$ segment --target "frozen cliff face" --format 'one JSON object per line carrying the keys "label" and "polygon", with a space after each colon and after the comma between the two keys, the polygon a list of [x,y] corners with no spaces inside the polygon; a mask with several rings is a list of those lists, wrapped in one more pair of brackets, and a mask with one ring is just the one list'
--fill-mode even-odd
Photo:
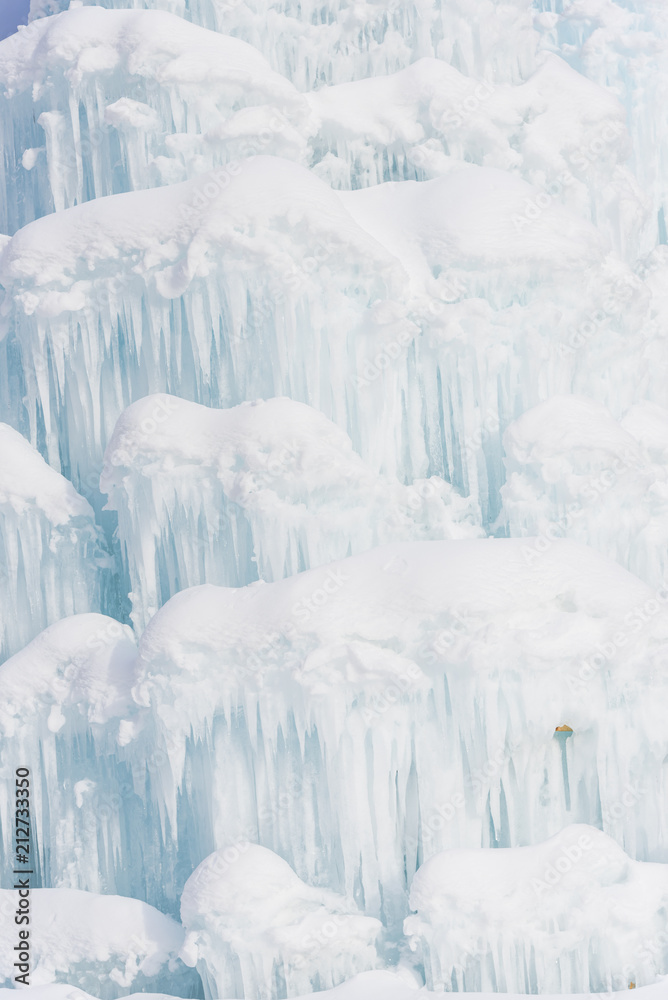
{"label": "frozen cliff face", "polygon": [[594,827],[573,824],[545,843],[508,850],[464,850],[443,852],[433,857],[418,872],[411,887],[410,906],[418,913],[405,921],[405,930],[424,957],[428,987],[438,990],[562,993],[615,990],[654,981],[668,969],[665,916],[668,899],[668,867],[632,861],[613,840]]}
{"label": "frozen cliff face", "polygon": [[301,881],[287,863],[267,849],[246,843],[217,852],[203,860],[186,884],[181,901],[181,917],[187,936],[180,956],[190,965],[198,964],[207,1000],[219,997],[294,997],[306,992],[325,990],[377,964],[376,941],[382,929],[381,923],[360,913],[352,902],[328,890],[314,888]]}
{"label": "frozen cliff face", "polygon": [[[11,879],[13,848],[14,768],[27,765],[32,771],[33,865],[42,883],[97,891],[118,889],[139,894],[143,869],[141,828],[137,811],[138,800],[125,793],[130,771],[113,755],[132,730],[133,707],[131,693],[137,649],[130,629],[101,614],[82,614],[56,622],[0,667],[3,701],[0,711],[0,766],[3,778],[0,805],[4,885]],[[135,858],[135,869],[119,859],[129,852]]]}
{"label": "frozen cliff face", "polygon": [[544,546],[551,538],[565,536],[586,541],[645,580],[656,589],[668,579],[666,518],[668,495],[666,464],[668,453],[668,411],[652,403],[640,403],[630,409],[620,423],[603,407],[581,397],[555,397],[528,411],[508,427],[504,436],[505,462],[509,478],[502,488],[503,510],[500,521],[512,535],[540,536]]}
{"label": "frozen cliff face", "polygon": [[67,615],[100,609],[107,594],[105,579],[112,566],[100,529],[96,525],[92,508],[67,480],[47,465],[43,459],[21,435],[5,423],[0,426],[0,661],[18,650],[46,626]]}
{"label": "frozen cliff face", "polygon": [[[145,903],[135,899],[111,895],[101,895],[68,889],[32,889],[30,895],[30,982],[35,987],[44,987],[48,984],[67,983],[72,995],[81,990],[93,992],[102,1000],[112,1000],[126,995],[129,989],[148,990],[168,974],[185,995],[192,977],[177,957],[183,941],[183,929],[177,922]],[[0,942],[3,948],[0,963],[0,979],[7,985],[13,982],[16,971],[12,966],[17,959],[14,947],[20,941],[14,917],[19,897],[18,891],[3,888],[0,892]]]}
{"label": "frozen cliff face", "polygon": [[100,489],[109,496],[107,507],[118,512],[118,537],[132,587],[133,620],[140,633],[161,605],[179,590],[205,583],[239,587],[260,578],[269,582],[390,541],[481,536],[477,507],[436,476],[407,485],[373,472],[354,451],[347,435],[315,410],[286,398],[242,404],[229,410],[213,410],[172,396],[158,395],[139,400],[121,415],[107,448]]}
{"label": "frozen cliff face", "polygon": [[[109,0],[105,6],[117,8],[157,8],[175,13],[205,27],[242,38],[258,48],[277,70],[290,78],[303,91],[321,85],[395,72],[422,56],[435,56],[456,66],[469,75],[481,76],[487,71],[504,80],[513,80],[532,70],[538,38],[533,30],[530,0],[486,0],[476,19],[471,17],[470,0],[440,0],[435,4],[419,0],[402,0],[392,3],[329,0],[325,5],[310,1],[296,5],[283,0],[273,3],[262,0]],[[31,0],[31,20],[66,9],[70,0]]]}
{"label": "frozen cliff face", "polygon": [[[344,892],[395,930],[405,913],[407,884],[422,860],[449,846],[519,846],[552,835],[572,820],[600,825],[635,857],[663,861],[666,828],[664,682],[668,635],[667,594],[656,595],[636,578],[586,548],[558,540],[535,555],[531,540],[481,540],[391,545],[278,582],[237,589],[203,586],[178,594],[152,619],[141,640],[135,700],[149,710],[146,728],[129,751],[143,757],[143,739],[170,759],[150,787],[167,826],[178,833],[175,848],[181,870],[191,868],[203,854],[250,840],[277,852],[307,881]],[[197,840],[188,831],[192,815],[198,816]]]}
{"label": "frozen cliff face", "polygon": [[[6,244],[0,262],[0,282],[6,290],[4,355],[8,420],[45,445],[49,460],[77,482],[100,471],[103,452],[122,409],[148,392],[170,392],[208,405],[229,406],[249,398],[286,395],[314,406],[349,433],[356,449],[371,466],[407,481],[438,474],[481,503],[485,520],[496,516],[503,473],[499,436],[510,419],[549,394],[591,386],[604,403],[629,406],[637,401],[635,384],[643,378],[647,395],[661,394],[665,344],[659,335],[664,300],[611,254],[596,229],[554,203],[516,227],[534,188],[502,171],[465,164],[432,181],[391,183],[353,192],[336,192],[297,165],[279,158],[253,157],[238,166],[178,185],[104,198],[30,223]],[[577,349],[568,347],[569,330],[583,326],[590,312],[595,316]],[[648,337],[656,362],[648,364]]]}

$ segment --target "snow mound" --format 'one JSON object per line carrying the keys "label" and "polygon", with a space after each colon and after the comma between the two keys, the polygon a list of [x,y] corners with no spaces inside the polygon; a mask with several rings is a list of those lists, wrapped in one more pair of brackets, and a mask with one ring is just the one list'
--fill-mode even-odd
{"label": "snow mound", "polygon": [[[32,889],[30,893],[30,980],[33,987],[44,989],[48,984],[67,983],[76,990],[88,991],[103,1000],[125,996],[130,987],[150,989],[157,978],[169,971],[176,987],[186,985],[189,973],[177,957],[183,941],[183,929],[178,923],[147,904],[135,899],[111,895],[101,895],[68,889]],[[14,918],[19,892],[3,888],[0,892],[0,941],[2,945],[0,975],[6,984],[13,980],[14,945],[19,941]]]}
{"label": "snow mound", "polygon": [[630,860],[617,843],[596,828],[573,824],[543,844],[503,850],[460,850],[438,853],[419,869],[411,886],[410,905],[418,913],[404,922],[413,947],[421,947],[429,987],[438,990],[480,990],[497,992],[560,993],[613,990],[654,981],[668,969],[668,952],[664,916],[668,898],[668,867]]}
{"label": "snow mound", "polygon": [[[140,760],[152,745],[169,757],[170,771],[152,791],[174,830],[183,828],[188,814],[200,816],[199,854],[245,840],[258,842],[284,857],[302,878],[364,900],[365,911],[394,928],[405,915],[407,883],[420,861],[445,847],[522,845],[552,835],[572,820],[601,825],[637,858],[665,859],[662,833],[668,818],[662,775],[668,745],[663,718],[668,697],[663,671],[668,641],[667,593],[657,594],[618,566],[574,542],[554,541],[534,559],[530,539],[396,543],[280,581],[233,589],[204,585],[175,595],[150,622],[141,639],[135,700],[149,711],[146,729],[129,749]],[[213,793],[200,787],[196,774],[210,773]],[[194,850],[179,839],[178,852]]]}
{"label": "snow mound", "polygon": [[86,500],[78,494],[71,483],[49,466],[23,436],[6,424],[0,424],[0,639],[0,661],[17,651],[48,625],[70,614],[99,610],[102,604],[104,587],[104,572],[111,565],[101,532],[95,523],[94,512]]}
{"label": "snow mound", "polygon": [[121,415],[106,450],[100,489],[109,496],[107,508],[117,511],[119,538],[132,586],[133,619],[140,632],[157,609],[177,591],[203,583],[240,586],[259,578],[270,581],[394,540],[476,537],[482,533],[476,508],[437,476],[407,486],[372,471],[353,450],[349,437],[317,411],[286,398],[244,404],[228,410],[214,410],[168,395],[155,395],[136,402]]}
{"label": "snow mound", "polygon": [[662,587],[668,577],[666,516],[668,511],[668,478],[665,465],[668,452],[668,411],[653,403],[639,403],[629,409],[620,423],[603,406],[582,397],[556,396],[524,413],[505,431],[504,440],[508,478],[501,490],[503,501],[502,520],[512,535],[540,536],[539,546],[547,544],[549,538],[564,535],[590,544],[637,574],[654,588]]}
{"label": "snow mound", "polygon": [[330,891],[312,887],[302,882],[283,859],[256,844],[244,844],[211,854],[198,867],[185,885],[181,903],[181,918],[187,934],[181,956],[190,965],[198,964],[208,1000],[221,996],[297,996],[303,991],[326,989],[363,970],[375,967],[377,960],[375,942],[383,927],[379,921],[362,915],[352,903]]}

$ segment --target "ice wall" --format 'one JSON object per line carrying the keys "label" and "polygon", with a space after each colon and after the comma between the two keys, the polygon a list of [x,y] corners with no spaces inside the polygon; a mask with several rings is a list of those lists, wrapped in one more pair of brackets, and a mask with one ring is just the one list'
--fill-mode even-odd
{"label": "ice wall", "polygon": [[190,965],[196,965],[201,974],[207,1000],[219,997],[292,997],[331,987],[358,973],[375,967],[379,959],[375,948],[382,929],[381,922],[361,914],[353,902],[330,891],[307,886],[281,858],[258,845],[244,844],[208,856],[196,869],[185,886],[181,902],[181,917],[187,934],[180,956]]}
{"label": "ice wall", "polygon": [[107,508],[118,512],[118,537],[131,586],[135,627],[141,632],[153,614],[177,591],[204,583],[238,587],[259,578],[269,582],[395,540],[478,537],[482,534],[479,509],[438,477],[414,481],[409,487],[372,471],[353,450],[349,437],[317,411],[285,398],[244,404],[228,410],[214,410],[168,395],[154,395],[134,403],[120,417],[106,451],[101,488],[108,496]]}
{"label": "ice wall", "polygon": [[108,576],[112,567],[111,559],[105,548],[102,533],[95,523],[94,513],[85,499],[76,492],[72,485],[48,465],[23,437],[7,424],[0,424],[0,661],[15,653],[45,627],[67,615],[89,611],[98,611],[109,596]]}
{"label": "ice wall", "polygon": [[[71,992],[91,991],[102,1000],[111,1000],[126,996],[128,990],[149,991],[169,975],[174,986],[187,996],[193,977],[177,956],[183,942],[183,928],[176,922],[140,900],[106,894],[100,895],[69,889],[32,889],[30,895],[30,977],[33,987],[44,987],[48,984],[67,983]],[[16,957],[12,944],[18,942],[18,932],[13,920],[19,892],[4,888],[0,893],[0,937],[3,947],[0,963],[0,977],[6,987],[13,981],[16,970],[12,967]]]}
{"label": "ice wall", "polygon": [[[142,758],[144,743],[164,751],[171,763],[151,785],[156,805],[175,834],[179,868],[187,870],[208,852],[251,840],[277,852],[304,880],[351,895],[369,916],[381,916],[391,931],[406,914],[406,887],[420,862],[448,846],[518,846],[549,837],[573,820],[599,825],[637,859],[665,860],[666,798],[663,664],[666,656],[666,599],[611,562],[582,547],[559,540],[536,552],[530,540],[479,540],[391,545],[277,582],[237,589],[203,586],[178,594],[153,618],[141,639],[135,699],[150,717],[132,752]],[[199,816],[196,838],[188,823],[191,815]]]}
{"label": "ice wall", "polygon": [[428,987],[438,990],[544,993],[571,993],[619,989],[653,982],[668,967],[668,950],[665,939],[665,914],[668,901],[668,867],[629,860],[616,842],[596,828],[573,824],[545,843],[508,850],[463,850],[443,852],[430,859],[418,872],[411,887],[410,905],[418,914],[405,920],[405,929],[424,956]]}
{"label": "ice wall", "polygon": [[666,522],[668,438],[668,411],[653,403],[638,403],[618,423],[604,407],[582,397],[556,397],[529,410],[507,428],[504,438],[505,461],[508,477],[502,489],[503,509],[500,521],[513,536],[540,536],[544,545],[550,538],[564,536],[588,543],[640,576],[656,590],[668,579]]}
{"label": "ice wall", "polygon": [[[617,408],[637,402],[637,383],[649,399],[664,392],[658,364],[648,365],[647,338],[660,365],[666,344],[659,334],[664,299],[613,256],[595,228],[557,205],[548,205],[536,220],[516,228],[513,220],[535,190],[520,179],[499,170],[462,163],[446,176],[422,183],[385,184],[353,192],[336,192],[297,165],[279,158],[253,157],[232,173],[218,172],[182,184],[102,199],[38,220],[18,232],[6,245],[0,261],[0,282],[6,290],[4,354],[9,383],[2,398],[14,400],[6,419],[44,445],[49,461],[77,482],[101,469],[103,451],[123,408],[148,392],[169,392],[207,405],[230,406],[249,398],[283,395],[312,404],[350,434],[355,448],[371,466],[406,481],[438,474],[480,502],[485,520],[496,516],[503,473],[498,437],[511,418],[548,394],[590,384],[601,401]],[[569,327],[584,325],[591,311],[597,319],[578,349],[568,349]],[[667,264],[661,259],[655,267],[657,284]],[[605,310],[595,307],[606,289]]]}

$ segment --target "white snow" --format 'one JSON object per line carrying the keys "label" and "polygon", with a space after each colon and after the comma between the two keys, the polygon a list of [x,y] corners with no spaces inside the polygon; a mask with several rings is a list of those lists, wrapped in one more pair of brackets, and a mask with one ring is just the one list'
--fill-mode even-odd
{"label": "white snow", "polygon": [[109,496],[107,508],[119,512],[118,533],[132,587],[133,621],[140,632],[163,603],[177,591],[203,583],[239,586],[260,578],[269,582],[393,540],[476,537],[482,534],[479,510],[436,476],[407,485],[374,472],[356,455],[348,436],[317,411],[286,398],[246,403],[228,410],[214,410],[167,395],[153,395],[136,402],[121,415],[106,450],[101,490]]}
{"label": "white snow", "polygon": [[315,889],[301,881],[286,862],[265,848],[251,843],[211,854],[196,869],[184,887],[181,904],[181,918],[187,934],[180,957],[200,970],[207,1000],[222,996],[297,996],[303,992],[326,989],[363,970],[373,968],[378,961],[375,943],[382,929],[380,921],[362,915],[352,903],[328,890]]}
{"label": "white snow", "polygon": [[[41,996],[45,998],[52,994],[45,989],[50,984],[67,983],[74,991],[87,991],[104,1000],[125,996],[128,989],[147,986],[169,970],[176,986],[187,973],[177,956],[183,941],[183,930],[178,923],[147,904],[135,899],[111,895],[100,895],[69,889],[32,889],[30,893],[30,982],[34,988],[42,987]],[[13,949],[19,940],[14,918],[19,896],[16,890],[2,888],[0,895],[0,977],[5,983],[13,982],[15,953]]]}
{"label": "white snow", "polygon": [[410,905],[418,913],[405,921],[405,931],[423,952],[428,986],[437,990],[481,990],[494,992],[563,993],[612,990],[652,982],[668,968],[668,941],[665,931],[665,913],[668,902],[668,868],[664,865],[636,862],[627,857],[617,843],[596,828],[573,824],[543,844],[510,849],[445,851],[433,857],[417,872],[411,888]]}

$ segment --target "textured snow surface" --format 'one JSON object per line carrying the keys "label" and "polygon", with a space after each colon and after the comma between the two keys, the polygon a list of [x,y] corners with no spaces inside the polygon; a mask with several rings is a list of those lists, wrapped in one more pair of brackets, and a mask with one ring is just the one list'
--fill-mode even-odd
{"label": "textured snow surface", "polygon": [[69,614],[100,609],[103,600],[104,572],[111,564],[100,529],[95,524],[94,512],[86,500],[76,492],[72,484],[47,465],[39,453],[12,427],[0,423],[0,661],[18,650],[46,626]]}
{"label": "textured snow surface", "polygon": [[405,921],[405,930],[424,952],[428,986],[437,989],[486,989],[495,991],[560,992],[618,988],[631,981],[637,985],[654,980],[666,961],[665,910],[668,899],[668,867],[631,861],[615,841],[591,826],[573,825],[543,844],[511,850],[463,850],[443,852],[430,859],[417,874],[411,887],[410,906],[418,913]]}
{"label": "textured snow surface", "polygon": [[140,631],[165,601],[177,591],[203,583],[239,586],[260,578],[268,582],[392,540],[473,537],[481,534],[479,510],[436,476],[406,485],[372,471],[353,450],[349,437],[317,411],[285,398],[244,404],[228,410],[214,410],[170,396],[155,395],[136,402],[120,417],[107,448],[100,489],[109,496],[107,508],[119,512],[119,537],[132,586],[133,620]]}
{"label": "textured snow surface", "polygon": [[[173,975],[175,986],[187,976],[187,971],[177,957],[183,941],[183,930],[175,921],[140,900],[110,895],[101,895],[68,889],[35,889],[30,895],[31,965],[31,981],[34,987],[44,987],[52,983],[66,983],[80,990],[92,991],[102,1000],[124,996],[133,986],[150,988],[159,976],[168,972]],[[14,939],[18,942],[18,931],[14,924],[14,913],[18,904],[19,892],[3,888],[0,892],[0,934],[4,943]],[[4,947],[0,964],[0,975],[6,984],[13,980],[14,951]]]}
{"label": "textured snow surface", "polygon": [[324,989],[362,970],[373,968],[378,960],[374,944],[382,928],[381,922],[360,914],[354,904],[330,891],[309,887],[298,878],[286,862],[265,848],[245,843],[240,849],[217,852],[204,860],[187,882],[181,900],[181,916],[187,936],[180,956],[189,964],[197,963],[201,972],[207,999],[222,996],[268,996],[275,990],[290,996],[306,991]]}

